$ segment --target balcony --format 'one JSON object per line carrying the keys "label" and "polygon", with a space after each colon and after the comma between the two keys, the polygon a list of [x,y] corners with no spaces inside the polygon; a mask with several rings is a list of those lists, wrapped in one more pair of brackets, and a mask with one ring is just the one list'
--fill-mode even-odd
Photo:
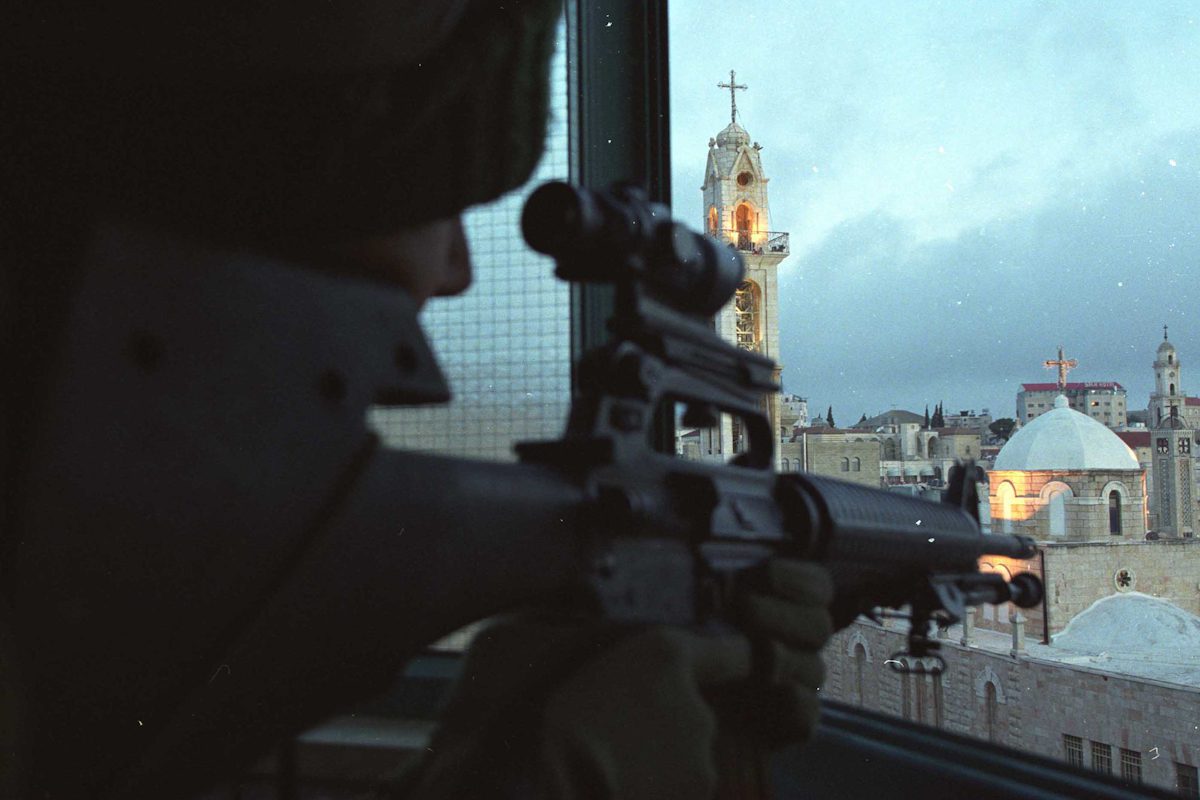
{"label": "balcony", "polygon": [[789,234],[785,232],[759,232],[741,231],[733,229],[710,229],[707,234],[714,238],[727,243],[741,252],[758,255],[769,254],[788,255],[790,251],[789,246]]}

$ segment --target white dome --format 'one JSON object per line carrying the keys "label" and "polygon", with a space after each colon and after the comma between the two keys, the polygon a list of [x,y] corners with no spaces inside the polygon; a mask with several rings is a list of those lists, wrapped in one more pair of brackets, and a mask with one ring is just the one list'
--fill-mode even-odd
{"label": "white dome", "polygon": [[1166,655],[1167,648],[1174,651],[1173,658],[1185,653],[1200,667],[1200,618],[1167,601],[1137,592],[1130,592],[1104,597],[1072,619],[1061,633],[1053,637],[1053,646],[1068,650],[1094,653],[1104,651],[1111,655],[1137,653]]}
{"label": "white dome", "polygon": [[1067,399],[1060,395],[1056,400],[1054,409],[1034,419],[1018,431],[1000,451],[993,466],[993,470],[1139,470],[1140,466],[1134,453],[1111,431],[1097,420],[1069,408]]}

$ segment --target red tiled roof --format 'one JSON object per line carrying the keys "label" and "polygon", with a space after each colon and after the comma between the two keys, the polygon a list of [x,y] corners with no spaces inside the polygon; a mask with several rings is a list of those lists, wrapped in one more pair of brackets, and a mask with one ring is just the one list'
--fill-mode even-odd
{"label": "red tiled roof", "polygon": [[1150,446],[1151,435],[1149,431],[1115,431],[1116,435],[1128,446],[1133,448]]}
{"label": "red tiled roof", "polygon": [[1185,400],[1185,405],[1190,406],[1200,406],[1200,397],[1186,397]]}
{"label": "red tiled roof", "polygon": [[[1065,389],[1070,390],[1105,389],[1125,389],[1119,382],[1067,382]],[[1021,384],[1023,391],[1052,391],[1058,388],[1058,383],[1048,382],[1050,383],[1025,383]]]}

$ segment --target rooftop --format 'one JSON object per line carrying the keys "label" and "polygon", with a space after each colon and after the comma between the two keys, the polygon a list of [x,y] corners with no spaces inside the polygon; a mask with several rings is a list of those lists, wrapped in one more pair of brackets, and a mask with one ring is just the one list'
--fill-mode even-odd
{"label": "rooftop", "polygon": [[[1108,390],[1116,390],[1125,391],[1124,387],[1118,382],[1108,381],[1106,382],[1068,382],[1064,385],[1067,391]],[[1021,383],[1022,390],[1028,392],[1037,392],[1044,391],[1049,392],[1059,390],[1059,384],[1052,382],[1044,383]]]}

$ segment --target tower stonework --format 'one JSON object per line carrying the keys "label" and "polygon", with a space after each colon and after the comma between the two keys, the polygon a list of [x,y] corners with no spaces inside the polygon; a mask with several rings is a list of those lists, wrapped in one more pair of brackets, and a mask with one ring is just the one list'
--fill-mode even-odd
{"label": "tower stonework", "polygon": [[1172,406],[1165,417],[1153,427],[1151,433],[1155,512],[1157,516],[1157,531],[1160,536],[1189,538],[1193,536],[1196,522],[1196,505],[1193,497],[1194,479],[1194,432],[1181,419],[1178,406]]}
{"label": "tower stonework", "polygon": [[[768,179],[763,169],[760,154],[762,148],[737,121],[735,91],[747,88],[736,83],[732,71],[729,84],[718,84],[731,92],[731,123],[709,141],[704,183],[701,188],[704,212],[703,227],[707,234],[738,250],[746,266],[745,279],[731,300],[715,317],[715,330],[726,340],[769,357],[778,364],[780,359],[778,313],[778,266],[789,254],[788,234],[771,231]],[[701,457],[726,458],[742,449],[741,436],[737,422],[725,418],[720,428],[703,431],[701,438]],[[781,430],[780,395],[776,393],[766,397],[766,408],[777,443],[786,432]],[[776,368],[775,379],[779,380],[781,366]]]}

